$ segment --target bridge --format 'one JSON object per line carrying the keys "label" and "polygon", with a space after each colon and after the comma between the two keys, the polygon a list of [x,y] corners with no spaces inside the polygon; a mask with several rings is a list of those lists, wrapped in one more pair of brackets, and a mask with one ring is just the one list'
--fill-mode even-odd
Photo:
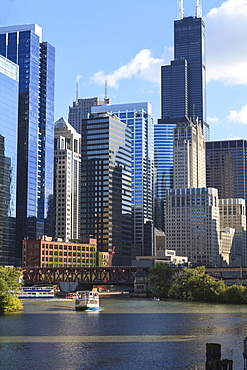
{"label": "bridge", "polygon": [[[149,268],[145,267],[55,267],[51,268],[25,268],[24,273],[24,282],[27,284],[41,283],[39,284],[57,284],[60,282],[66,282],[77,281],[81,283],[92,283],[104,285],[109,285],[120,284],[124,285],[129,284],[133,285],[135,277],[135,273],[140,270],[144,270],[148,271]],[[207,267],[206,272],[212,276],[224,279],[230,278],[235,279],[247,279],[247,267]],[[184,269],[182,268],[173,268],[174,277],[178,277]]]}
{"label": "bridge", "polygon": [[207,267],[206,270],[207,273],[213,276],[224,279],[225,278],[234,278],[245,279],[247,276],[247,267]]}
{"label": "bridge", "polygon": [[24,280],[25,284],[31,284],[35,283],[44,284],[57,284],[60,282],[66,282],[77,281],[81,283],[92,283],[104,285],[115,284],[134,284],[135,274],[137,271],[145,269],[141,267],[61,267],[57,268],[55,267],[53,268],[25,268],[24,273]]}

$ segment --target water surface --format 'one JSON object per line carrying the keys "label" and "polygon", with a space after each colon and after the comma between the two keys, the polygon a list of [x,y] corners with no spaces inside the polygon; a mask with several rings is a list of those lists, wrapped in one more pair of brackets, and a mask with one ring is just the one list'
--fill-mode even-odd
{"label": "water surface", "polygon": [[23,312],[11,314],[0,317],[0,369],[35,369],[39,370],[48,369],[83,369],[87,370],[104,369],[115,369],[119,370],[132,369],[162,369],[177,370],[188,369],[200,370],[205,369],[205,354],[206,342],[222,343],[222,358],[232,358],[234,362],[234,370],[243,369],[243,341],[247,334],[247,307],[243,305],[228,305],[184,302],[167,300],[158,302],[147,299],[119,298],[105,298],[100,301],[101,308],[100,312],[75,312],[73,301],[57,300],[25,300]]}

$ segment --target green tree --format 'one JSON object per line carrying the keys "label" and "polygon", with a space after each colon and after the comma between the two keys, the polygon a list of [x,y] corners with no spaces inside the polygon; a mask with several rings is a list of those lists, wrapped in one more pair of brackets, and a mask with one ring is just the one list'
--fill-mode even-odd
{"label": "green tree", "polygon": [[153,295],[161,298],[165,298],[168,296],[168,292],[171,286],[172,280],[172,269],[170,265],[165,263],[159,262],[160,263],[156,263],[153,267],[149,269],[149,275],[148,280],[149,282],[152,286],[152,293]]}
{"label": "green tree", "polygon": [[194,269],[185,268],[182,276],[178,279],[176,283],[172,285],[169,291],[168,296],[171,298],[182,299],[186,300],[207,301],[218,301],[221,293],[225,289],[225,285],[223,281],[216,281],[211,278],[206,272],[205,267],[202,266]]}
{"label": "green tree", "polygon": [[18,289],[21,285],[20,281],[23,271],[20,269],[9,267],[4,267],[0,266],[0,314],[16,311],[22,309],[22,304],[20,300],[16,297],[12,295],[11,290],[18,291]]}
{"label": "green tree", "polygon": [[226,286],[226,288],[221,292],[219,297],[222,302],[235,303],[246,303],[247,301],[247,288],[241,285],[233,285],[231,286]]}

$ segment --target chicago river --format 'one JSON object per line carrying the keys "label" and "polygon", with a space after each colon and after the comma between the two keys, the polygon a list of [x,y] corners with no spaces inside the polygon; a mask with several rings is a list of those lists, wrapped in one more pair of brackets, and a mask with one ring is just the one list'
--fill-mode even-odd
{"label": "chicago river", "polygon": [[100,300],[101,311],[92,313],[75,311],[73,301],[56,299],[46,300],[25,300],[23,312],[5,315],[0,317],[0,368],[5,370],[14,369],[20,370],[29,369],[43,370],[48,369],[66,369],[76,370],[115,369],[119,370],[134,369],[182,370],[186,369],[200,370],[205,369],[206,343],[220,343],[222,347],[222,358],[233,359],[234,369],[243,369],[243,341],[247,335],[247,307],[243,305],[229,305],[174,301],[166,300],[158,302],[147,299],[119,298],[105,298]]}

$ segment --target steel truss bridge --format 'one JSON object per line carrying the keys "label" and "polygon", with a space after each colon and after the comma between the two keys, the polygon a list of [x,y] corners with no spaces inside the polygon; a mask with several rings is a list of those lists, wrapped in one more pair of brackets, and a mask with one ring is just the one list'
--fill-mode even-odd
{"label": "steel truss bridge", "polygon": [[86,283],[105,284],[133,284],[135,277],[135,273],[140,270],[149,270],[141,267],[67,267],[61,268],[24,268],[24,280],[25,284],[33,283],[46,284],[57,284],[60,282],[66,282],[77,281],[81,283]]}
{"label": "steel truss bridge", "polygon": [[[24,268],[24,280],[25,284],[57,284],[60,282],[66,282],[77,281],[81,283],[92,283],[104,285],[115,284],[131,284],[133,285],[135,277],[135,273],[140,270],[149,270],[149,268],[141,267],[61,267],[55,268]],[[206,267],[206,272],[211,275],[219,278],[223,278],[247,279],[247,267]],[[173,275],[176,279],[183,272],[183,268],[173,268]]]}

